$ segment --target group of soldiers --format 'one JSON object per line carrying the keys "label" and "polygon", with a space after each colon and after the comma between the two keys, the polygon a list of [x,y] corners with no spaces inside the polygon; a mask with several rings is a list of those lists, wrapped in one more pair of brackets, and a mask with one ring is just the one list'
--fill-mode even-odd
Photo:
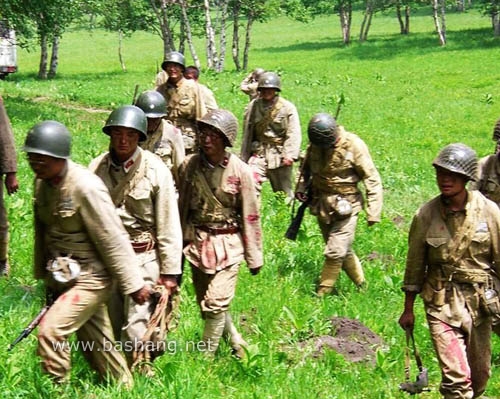
{"label": "group of soldiers", "polygon": [[[165,328],[150,324],[162,298],[175,295],[179,289],[185,261],[189,264],[198,304],[205,322],[203,336],[209,354],[215,353],[222,337],[227,337],[236,356],[243,357],[246,342],[238,332],[229,313],[241,262],[245,260],[252,275],[258,274],[263,265],[259,191],[267,179],[274,190],[308,204],[311,213],[316,215],[325,244],[324,261],[316,294],[321,297],[332,293],[342,269],[360,290],[367,284],[361,263],[352,248],[359,214],[365,208],[369,227],[381,219],[383,192],[381,179],[363,139],[343,127],[328,113],[318,113],[309,120],[307,132],[309,141],[294,191],[292,170],[299,158],[302,136],[297,108],[280,96],[281,80],[277,73],[256,69],[244,79],[240,87],[251,99],[245,111],[240,157],[230,152],[239,130],[237,119],[230,111],[218,108],[213,93],[198,82],[199,69],[186,66],[183,54],[171,51],[166,57],[154,89],[140,93],[134,104],[112,110],[102,130],[109,138],[109,151],[95,158],[87,169],[70,161],[71,135],[67,127],[56,121],[43,121],[30,128],[23,149],[36,176],[34,210],[35,227],[34,276],[44,280],[54,302],[38,327],[39,351],[43,370],[58,382],[67,380],[70,368],[69,335],[76,333],[79,341],[93,342],[94,347],[85,353],[90,365],[103,376],[109,376],[128,386],[134,382],[130,369],[152,374],[150,362],[162,352],[158,345],[165,340]],[[488,379],[493,300],[484,301],[500,262],[500,210],[479,191],[498,202],[500,198],[499,152],[479,164],[474,151],[460,143],[445,147],[433,162],[441,195],[420,208],[412,223],[404,285],[406,301],[400,324],[405,330],[414,330],[413,304],[417,294],[423,296],[432,337],[443,373],[441,391],[445,398],[473,398],[483,393]],[[17,190],[15,152],[10,124],[2,102],[0,103],[1,169],[9,195]],[[7,221],[2,199],[0,211],[0,269],[4,275],[9,273],[7,254]],[[116,346],[108,347],[116,339],[124,343],[125,358]],[[494,138],[500,140],[500,123],[496,124]],[[467,181],[474,180],[474,187],[467,191]],[[146,348],[146,341],[156,344]]]}

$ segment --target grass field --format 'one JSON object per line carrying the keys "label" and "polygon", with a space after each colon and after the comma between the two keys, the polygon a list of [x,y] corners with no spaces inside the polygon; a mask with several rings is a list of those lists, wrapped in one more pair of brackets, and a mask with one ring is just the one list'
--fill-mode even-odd
{"label": "grass field", "polygon": [[[403,273],[409,222],[419,205],[437,194],[431,162],[441,147],[452,142],[462,142],[474,148],[481,157],[493,151],[492,128],[500,113],[500,41],[494,38],[488,20],[474,11],[447,14],[448,46],[440,48],[429,13],[422,10],[412,18],[411,35],[402,37],[395,17],[387,14],[375,16],[368,42],[342,46],[338,17],[321,17],[305,25],[283,18],[255,27],[249,65],[281,72],[283,96],[297,105],[300,114],[305,146],[307,121],[315,112],[335,112],[334,98],[343,93],[347,100],[338,120],[365,140],[383,179],[385,200],[382,222],[369,229],[362,215],[354,248],[362,259],[369,284],[367,292],[358,292],[344,274],[338,283],[340,295],[318,300],[313,293],[322,262],[322,242],[315,220],[307,215],[297,242],[284,241],[283,235],[289,221],[289,208],[266,187],[264,191],[262,216],[265,238],[265,266],[261,274],[254,278],[243,268],[232,310],[245,338],[251,343],[250,354],[243,362],[234,360],[225,344],[214,362],[194,350],[182,350],[191,342],[200,340],[202,325],[188,274],[183,287],[179,326],[170,336],[173,350],[156,361],[158,378],[148,379],[137,375],[135,388],[129,392],[99,384],[80,354],[75,352],[71,383],[62,394],[55,391],[39,370],[35,334],[19,344],[11,354],[5,349],[42,305],[43,289],[31,276],[32,243],[31,206],[33,176],[23,154],[19,152],[20,193],[6,200],[11,222],[11,277],[0,281],[0,391],[3,398],[67,397],[124,398],[308,398],[369,399],[402,398],[407,395],[398,391],[398,384],[404,380],[404,334],[397,324],[404,300],[400,289]],[[91,33],[75,30],[63,36],[57,79],[49,81],[37,81],[38,52],[19,51],[19,72],[0,83],[19,149],[29,128],[40,120],[55,119],[65,123],[74,135],[73,160],[85,164],[107,149],[107,137],[100,131],[109,112],[116,106],[130,103],[136,83],[142,91],[152,86],[157,66],[162,59],[160,38],[140,32],[125,40],[124,53],[127,71],[122,73],[117,58],[117,36],[99,31]],[[312,347],[304,344],[311,337],[331,333],[328,318],[338,315],[357,319],[383,338],[385,345],[377,353],[375,365],[348,362],[332,350],[319,357],[311,356]],[[235,71],[228,57],[226,72],[202,74],[201,80],[213,89],[220,107],[230,109],[241,119],[248,98],[238,90],[245,73]],[[419,299],[417,306],[416,340],[430,376],[431,390],[420,397],[437,398],[440,372],[435,359]],[[500,340],[494,336],[493,374],[486,395],[500,398]],[[357,34],[361,16],[355,14],[352,31]],[[201,42],[197,49],[203,57]]]}

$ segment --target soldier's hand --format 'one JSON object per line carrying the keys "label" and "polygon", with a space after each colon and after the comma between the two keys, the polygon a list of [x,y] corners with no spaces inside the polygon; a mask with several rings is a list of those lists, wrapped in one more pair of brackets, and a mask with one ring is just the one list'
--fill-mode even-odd
{"label": "soldier's hand", "polygon": [[252,268],[250,269],[250,273],[254,276],[258,274],[259,274],[259,273],[261,269],[261,267],[256,267],[258,268]]}
{"label": "soldier's hand", "polygon": [[402,329],[406,330],[413,331],[415,321],[415,317],[413,311],[405,310],[401,316],[400,317],[398,322]]}
{"label": "soldier's hand", "polygon": [[130,294],[132,298],[136,303],[141,305],[148,301],[151,295],[151,290],[149,286],[145,285],[141,288],[141,289],[137,291]]}
{"label": "soldier's hand", "polygon": [[166,288],[170,295],[175,293],[178,292],[177,276],[171,275],[161,274],[158,280],[158,284],[162,285]]}
{"label": "soldier's hand", "polygon": [[5,179],[5,186],[9,195],[10,195],[18,191],[19,186],[15,171],[12,173],[7,173]]}
{"label": "soldier's hand", "polygon": [[285,166],[289,166],[293,165],[294,160],[290,158],[284,158],[282,161],[282,165]]}
{"label": "soldier's hand", "polygon": [[305,193],[301,192],[296,192],[295,194],[295,198],[301,202],[304,202],[308,200],[308,197]]}

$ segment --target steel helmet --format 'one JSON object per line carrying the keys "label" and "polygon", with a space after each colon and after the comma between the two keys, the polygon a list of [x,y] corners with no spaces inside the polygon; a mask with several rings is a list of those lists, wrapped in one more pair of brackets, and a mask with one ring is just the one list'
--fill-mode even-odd
{"label": "steel helmet", "polygon": [[316,145],[320,147],[331,147],[335,143],[337,136],[337,125],[336,121],[334,117],[327,113],[316,113],[310,120],[308,126],[308,136],[311,143]]}
{"label": "steel helmet", "polygon": [[167,63],[174,63],[179,64],[182,68],[183,72],[185,68],[185,58],[183,54],[179,52],[175,51],[174,51],[167,53],[164,61],[162,62],[161,67],[164,70],[166,70]]}
{"label": "steel helmet", "polygon": [[449,171],[463,175],[469,180],[473,180],[475,179],[478,166],[477,156],[474,150],[467,146],[461,143],[455,143],[446,146],[439,152],[438,156],[434,159],[433,164],[434,167],[440,167]]}
{"label": "steel helmet", "polygon": [[272,72],[264,72],[259,77],[257,90],[260,90],[264,88],[273,88],[277,90],[277,91],[281,91],[281,82],[280,78],[276,73]]}
{"label": "steel helmet", "polygon": [[140,94],[136,101],[135,105],[141,109],[145,114],[147,118],[161,118],[167,115],[167,106],[166,101],[163,95],[157,91],[153,90],[147,90]]}
{"label": "steel helmet", "polygon": [[66,159],[70,158],[71,140],[71,136],[66,126],[59,122],[51,120],[47,120],[36,124],[30,129],[25,140],[23,151],[30,153],[35,153],[43,155],[47,155],[52,157]]}
{"label": "steel helmet", "polygon": [[105,125],[102,129],[105,134],[110,135],[111,127],[122,127],[133,128],[139,132],[139,141],[144,141],[147,137],[147,119],[145,113],[139,107],[132,105],[126,105],[118,108],[111,112],[107,120]]}
{"label": "steel helmet", "polygon": [[255,68],[252,72],[252,76],[254,80],[258,80],[260,77],[265,71],[263,68]]}
{"label": "steel helmet", "polygon": [[232,147],[238,130],[238,122],[236,118],[230,111],[222,109],[215,109],[208,112],[201,118],[197,120],[198,126],[202,125],[206,125],[214,128],[224,136],[226,144],[226,146]]}
{"label": "steel helmet", "polygon": [[500,141],[500,120],[499,118],[495,124],[493,132],[493,137],[492,137],[494,141]]}

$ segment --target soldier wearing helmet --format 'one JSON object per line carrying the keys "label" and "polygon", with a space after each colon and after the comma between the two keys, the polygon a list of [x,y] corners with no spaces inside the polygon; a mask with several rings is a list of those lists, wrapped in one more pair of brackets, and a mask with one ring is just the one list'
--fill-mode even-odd
{"label": "soldier wearing helmet", "polygon": [[203,336],[208,352],[213,354],[217,349],[220,340],[223,335],[227,337],[236,355],[241,357],[245,351],[241,348],[247,344],[236,329],[229,314],[229,306],[234,296],[238,271],[241,263],[244,259],[253,275],[257,275],[263,264],[260,216],[256,191],[251,169],[235,155],[226,151],[226,147],[232,147],[238,130],[238,124],[235,116],[229,111],[218,109],[209,112],[197,121],[200,132],[200,153],[186,159],[180,171],[181,184],[179,201],[185,246],[184,253],[191,266],[196,295],[205,323]]}
{"label": "soldier wearing helmet", "polygon": [[218,107],[213,91],[203,84],[199,82],[199,78],[200,72],[199,68],[193,65],[186,67],[186,68],[183,74],[186,79],[190,80],[194,80],[198,85],[202,94],[204,102],[205,103],[207,112],[214,109],[217,109]]}
{"label": "soldier wearing helmet", "polygon": [[408,241],[409,245],[402,289],[405,293],[404,310],[398,322],[403,329],[412,331],[415,325],[414,302],[418,293],[422,297],[431,336],[442,373],[440,391],[444,398],[477,398],[484,392],[490,375],[491,349],[491,309],[499,306],[498,295],[493,286],[491,272],[500,273],[500,211],[494,203],[483,196],[479,191],[467,190],[466,184],[475,178],[477,171],[477,157],[472,149],[460,142],[445,146],[433,161],[440,195],[420,207],[412,221]]}
{"label": "soldier wearing helmet", "polygon": [[[3,198],[3,187],[4,183],[8,194],[10,195],[18,191],[19,186],[16,175],[17,169],[17,164],[14,137],[8,116],[6,112],[2,97],[0,95],[0,186],[0,276],[8,275],[10,268],[8,260],[8,245],[9,239],[7,214]],[[5,180],[3,177],[5,174]]]}
{"label": "soldier wearing helmet", "polygon": [[[103,129],[104,133],[110,136],[110,151],[98,157],[92,161],[89,168],[101,178],[108,189],[117,211],[128,234],[144,280],[149,286],[162,285],[171,294],[177,292],[177,280],[181,273],[182,239],[174,182],[170,171],[160,158],[148,151],[142,150],[138,144],[147,140],[147,119],[145,113],[136,106],[129,105],[120,107],[111,112]],[[143,342],[154,306],[151,299],[140,305],[131,303],[117,292],[113,292],[109,307],[114,330],[117,335],[121,332],[121,338],[128,355],[129,362],[141,372],[151,373],[150,363],[142,362],[134,365],[134,359],[153,360],[162,350],[164,343],[153,339]]]}
{"label": "soldier wearing helmet", "polygon": [[164,119],[166,116],[166,102],[163,96],[158,92],[151,89],[140,94],[136,101],[135,105],[141,109],[145,114],[147,118],[147,136],[146,140],[139,143],[140,147],[145,150],[152,152],[159,156],[170,170],[178,186],[178,169],[185,158],[184,145],[181,132],[168,121]]}
{"label": "soldier wearing helmet", "polygon": [[114,282],[123,294],[138,303],[144,303],[149,296],[149,291],[142,278],[125,230],[117,214],[107,189],[99,178],[85,168],[72,162],[70,158],[71,137],[67,128],[57,121],[43,121],[32,127],[28,133],[23,150],[27,153],[29,165],[36,174],[34,211],[35,227],[34,264],[34,278],[44,280],[47,290],[57,298],[43,318],[38,328],[38,353],[41,357],[43,371],[51,376],[57,383],[67,380],[71,365],[70,352],[67,348],[69,336],[76,332],[79,340],[88,342],[93,348],[86,351],[86,357],[102,377],[111,376],[119,382],[132,386],[133,380],[122,354],[112,345],[106,349],[107,344],[115,342],[106,304]]}
{"label": "soldier wearing helmet", "polygon": [[185,153],[186,155],[198,152],[198,134],[196,120],[201,117],[206,113],[207,109],[201,90],[195,81],[184,78],[183,74],[185,70],[185,60],[183,54],[174,51],[167,54],[161,68],[168,74],[168,80],[164,83],[155,88],[156,90],[164,96],[167,104],[167,113],[166,118],[175,126],[181,130],[184,142]]}
{"label": "soldier wearing helmet", "polygon": [[[297,188],[296,198],[302,201],[310,199],[310,212],[317,216],[318,221],[326,247],[324,253],[325,258],[317,292],[321,296],[331,293],[342,269],[359,288],[366,284],[361,264],[352,247],[359,214],[366,202],[367,221],[370,226],[380,221],[383,200],[382,183],[367,147],[363,140],[355,134],[346,131],[343,126],[337,125],[335,118],[326,113],[318,113],[311,118],[308,127],[308,135],[310,143],[304,163],[302,177]],[[359,187],[360,181],[365,184],[365,200]]]}
{"label": "soldier wearing helmet", "polygon": [[259,97],[251,101],[245,113],[241,158],[252,166],[259,187],[264,180],[269,179],[274,192],[283,191],[289,199],[293,198],[292,179],[292,172],[293,164],[299,157],[301,141],[301,130],[299,117],[296,107],[290,102],[278,95],[281,90],[280,76],[273,72],[266,72],[260,76],[258,85]]}
{"label": "soldier wearing helmet", "polygon": [[240,90],[244,93],[248,95],[250,101],[258,97],[259,93],[257,89],[258,87],[258,83],[260,76],[266,71],[261,68],[256,68],[246,76],[240,85]]}

